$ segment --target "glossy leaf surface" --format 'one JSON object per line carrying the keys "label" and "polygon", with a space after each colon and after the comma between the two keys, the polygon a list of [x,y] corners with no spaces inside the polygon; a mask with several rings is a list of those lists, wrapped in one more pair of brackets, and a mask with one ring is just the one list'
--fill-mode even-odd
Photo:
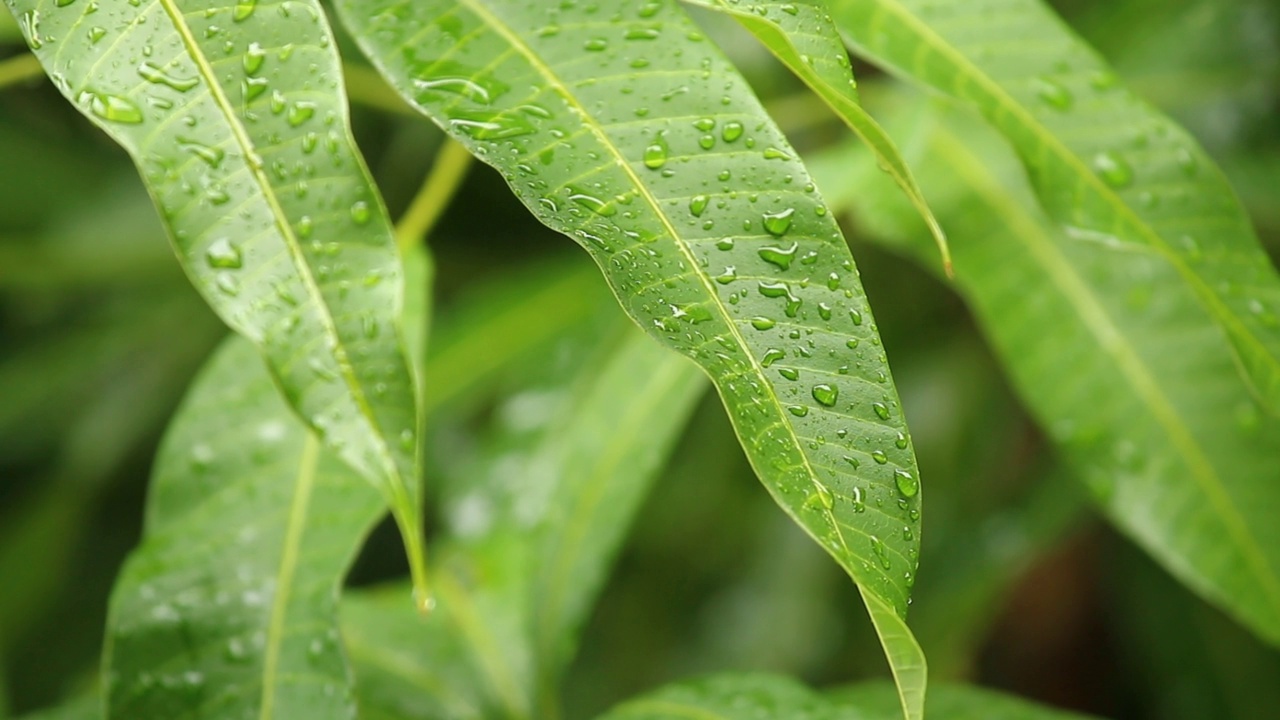
{"label": "glossy leaf surface", "polygon": [[13,0],[9,5],[58,90],[131,154],[162,216],[183,268],[225,322],[260,347],[290,404],[340,456],[380,489],[397,513],[412,555],[417,554],[419,526],[414,393],[397,328],[401,296],[400,270],[386,214],[351,139],[338,57],[320,4],[307,0],[260,8],[256,0],[136,3],[123,0],[71,3],[42,0]]}
{"label": "glossy leaf surface", "polygon": [[858,581],[915,714],[924,685],[923,659],[903,621],[917,557],[921,483],[876,328],[843,237],[800,162],[735,70],[675,5],[658,1],[558,7],[529,1],[430,2],[338,3],[344,20],[373,62],[396,89],[507,178],[518,196],[544,223],[571,236],[591,253],[628,313],[654,337],[697,361],[715,381],[751,462],[776,501]]}
{"label": "glossy leaf surface", "polygon": [[[1229,346],[1212,318],[1172,267],[1151,253],[1122,252],[1094,243],[1071,242],[1038,208],[1027,190],[1018,193],[1018,164],[992,135],[953,112],[918,124],[912,142],[922,158],[917,170],[956,239],[956,279],[1033,412],[1114,522],[1185,583],[1224,608],[1272,644],[1280,641],[1280,529],[1271,510],[1280,500],[1272,469],[1280,441],[1280,422],[1261,409],[1238,374]],[[927,262],[930,249],[908,211],[881,186],[879,193],[866,185],[849,193],[867,202],[861,212],[881,240],[914,236],[908,249]],[[1038,288],[1034,302],[1027,302],[1027,287]]]}
{"label": "glossy leaf surface", "polygon": [[936,238],[946,267],[950,265],[946,237],[936,220],[910,170],[892,140],[860,104],[849,58],[831,17],[820,3],[809,0],[797,2],[737,0],[683,0],[689,4],[704,7],[731,15],[807,85],[858,135],[877,156],[881,168],[889,174],[910,199]]}
{"label": "glossy leaf surface", "polygon": [[833,0],[831,10],[841,28],[862,53],[906,75],[976,107],[1005,135],[1023,157],[1042,205],[1072,241],[1111,248],[1114,254],[1147,254],[1170,266],[1224,331],[1251,386],[1273,414],[1280,414],[1280,281],[1226,180],[1193,138],[1124,88],[1112,71],[1039,0],[996,0],[976,10],[970,2],[921,0]]}

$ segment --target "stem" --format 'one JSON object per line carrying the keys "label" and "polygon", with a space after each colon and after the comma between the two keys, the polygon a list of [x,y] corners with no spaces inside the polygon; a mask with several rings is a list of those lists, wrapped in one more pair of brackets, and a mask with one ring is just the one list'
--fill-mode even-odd
{"label": "stem", "polygon": [[472,155],[460,144],[449,138],[441,148],[421,188],[397,223],[395,231],[398,245],[403,253],[430,232],[459,187],[470,165]]}
{"label": "stem", "polygon": [[38,77],[43,77],[44,73],[43,69],[37,58],[30,53],[26,53],[0,62],[0,89]]}

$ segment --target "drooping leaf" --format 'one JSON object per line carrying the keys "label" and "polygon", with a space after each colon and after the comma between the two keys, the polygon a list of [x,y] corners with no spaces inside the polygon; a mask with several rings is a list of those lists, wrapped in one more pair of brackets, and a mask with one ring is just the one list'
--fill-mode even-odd
{"label": "drooping leaf", "polygon": [[338,3],[339,11],[368,56],[394,87],[481,158],[499,169],[541,221],[573,237],[593,255],[627,312],[659,341],[695,359],[715,381],[751,462],[775,500],[857,580],[904,690],[909,714],[916,717],[924,686],[924,662],[903,620],[916,563],[920,493],[915,463],[876,328],[844,240],[803,167],[740,76],[679,9],[669,2],[628,2],[575,6],[532,5],[502,0]]}
{"label": "drooping leaf", "polygon": [[[1280,442],[1280,422],[1261,409],[1238,374],[1227,340],[1176,270],[1158,256],[1069,239],[1038,210],[1029,191],[1019,184],[1019,167],[997,139],[954,112],[917,124],[916,169],[956,240],[956,280],[1034,414],[1114,522],[1185,583],[1226,610],[1272,644],[1280,642],[1280,529],[1270,508],[1280,505],[1280,493],[1271,470]],[[881,183],[879,193],[870,182],[859,188],[860,213],[882,241],[911,237],[906,249],[928,262],[930,249],[909,211]]]}
{"label": "drooping leaf", "polygon": [[777,0],[706,0],[683,0],[687,3],[730,14],[748,30],[809,87],[861,138],[880,160],[880,167],[888,173],[910,199],[935,236],[945,267],[950,267],[950,253],[945,235],[893,141],[880,126],[861,106],[849,59],[834,23],[825,9],[813,0],[786,2]]}
{"label": "drooping leaf", "polygon": [[[978,23],[972,5],[963,1],[907,0],[833,0],[830,6],[838,24],[861,52],[903,74],[975,106],[1013,144],[1027,167],[1041,203],[1070,240],[1114,248],[1116,254],[1147,254],[1172,267],[1226,334],[1245,375],[1271,413],[1280,415],[1280,281],[1224,177],[1191,136],[1125,89],[1110,69],[1039,0],[1001,0],[983,5]],[[1267,590],[1280,601],[1280,584]]]}
{"label": "drooping leaf", "polygon": [[[545,378],[512,396],[497,414],[513,427],[496,429],[477,462],[464,467],[458,478],[444,479],[444,541],[436,553],[431,585],[437,589],[437,607],[426,620],[388,606],[383,592],[357,593],[344,601],[345,632],[360,679],[361,711],[374,717],[449,718],[500,714],[514,717],[555,715],[559,674],[576,643],[576,635],[637,508],[679,434],[705,380],[695,366],[627,326],[625,338],[596,339],[576,352],[576,372],[566,373],[558,362],[543,363],[559,377]],[[497,316],[495,326],[502,327],[506,318]]]}
{"label": "drooping leaf", "polygon": [[292,0],[280,6],[260,7],[255,0],[183,4],[168,0],[145,4],[123,1],[53,3],[46,0],[12,0],[7,3],[58,90],[131,154],[158,208],[185,271],[221,318],[260,348],[289,402],[334,452],[382,491],[399,521],[416,572],[422,566],[414,394],[397,327],[402,290],[399,265],[386,213],[350,136],[338,57],[321,7],[313,0]]}
{"label": "drooping leaf", "polygon": [[[816,692],[789,678],[762,674],[724,674],[674,684],[625,702],[601,716],[598,720],[682,720],[695,717],[701,720],[734,720],[738,718],[807,718],[811,720],[890,720],[898,716],[899,702],[895,688],[887,683],[867,683],[825,695]],[[945,685],[930,690],[928,717],[934,720],[1085,720],[1085,716],[1047,708],[1005,695],[970,687]]]}

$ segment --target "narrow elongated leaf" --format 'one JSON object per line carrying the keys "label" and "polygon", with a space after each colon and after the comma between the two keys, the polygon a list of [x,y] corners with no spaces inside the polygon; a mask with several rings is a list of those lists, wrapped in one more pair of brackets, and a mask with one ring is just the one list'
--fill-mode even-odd
{"label": "narrow elongated leaf", "polygon": [[908,196],[935,236],[945,267],[949,268],[951,263],[947,240],[910,171],[892,140],[879,125],[861,106],[848,56],[831,17],[821,5],[811,0],[788,2],[778,0],[750,1],[744,4],[741,0],[683,0],[688,4],[700,6],[729,14],[736,19],[821,98],[867,145],[876,155],[882,167]]}
{"label": "narrow elongated leaf", "polygon": [[337,594],[345,568],[383,506],[374,491],[303,428],[280,398],[250,344],[236,337],[217,353],[172,426],[158,458],[149,501],[144,542],[125,565],[112,597],[106,658],[108,718],[166,718],[195,713],[202,717],[309,718],[353,718],[354,706],[336,626]]}
{"label": "narrow elongated leaf", "polygon": [[361,711],[374,717],[455,718],[500,714],[513,717],[556,715],[558,676],[576,643],[576,636],[633,516],[681,430],[705,380],[695,366],[628,326],[622,343],[613,336],[578,349],[577,372],[565,377],[558,363],[542,363],[559,376],[548,386],[537,384],[514,395],[499,416],[520,416],[516,428],[496,431],[479,463],[461,469],[461,477],[445,479],[445,540],[433,568],[432,585],[437,589],[438,607],[426,620],[390,606],[382,592],[357,594],[344,601],[346,635],[360,679]]}
{"label": "narrow elongated leaf", "polygon": [[664,344],[694,358],[715,381],[754,468],[777,502],[847,570],[862,590],[915,717],[924,685],[923,660],[903,621],[917,556],[920,486],[901,411],[856,269],[835,223],[801,164],[734,68],[671,2],[621,2],[600,6],[552,6],[500,0],[406,2],[338,3],[345,21],[374,63],[397,90],[507,177],[517,194],[544,223],[573,237],[593,255],[629,315]]}
{"label": "narrow elongated leaf", "polygon": [[[602,716],[598,720],[683,720],[696,717],[702,720],[735,720],[739,718],[762,718],[772,720],[803,717],[812,720],[892,720],[898,713],[896,691],[890,684],[868,683],[823,696],[789,678],[760,674],[717,675],[674,684],[624,703]],[[1085,716],[1051,709],[997,693],[964,686],[944,686],[931,690],[928,711],[930,720],[1085,720]]]}
{"label": "narrow elongated leaf", "polygon": [[159,209],[184,269],[221,318],[261,349],[289,402],[334,451],[383,491],[396,513],[417,569],[420,556],[414,392],[397,331],[401,292],[400,270],[386,214],[350,137],[338,58],[322,9],[314,0],[292,0],[282,5],[258,8],[257,0],[135,3],[122,0],[70,3],[41,0],[9,0],[29,42],[60,91],[131,154]]}
{"label": "narrow elongated leaf", "polygon": [[[1019,168],[999,141],[954,112],[920,125],[919,174],[956,237],[957,281],[1034,413],[1114,522],[1189,586],[1221,606],[1272,644],[1280,642],[1280,603],[1274,590],[1280,582],[1280,529],[1272,509],[1280,505],[1280,488],[1274,481],[1274,462],[1280,442],[1280,421],[1262,411],[1238,375],[1232,354],[1214,321],[1173,267],[1148,252],[1119,253],[1107,246],[1066,241],[1018,184]],[[910,250],[927,261],[929,249],[920,232],[903,231],[910,212],[899,204],[893,220],[893,198],[881,184],[880,193],[865,185],[857,194],[868,201],[861,212],[883,238],[914,237]]]}
{"label": "narrow elongated leaf", "polygon": [[[862,52],[906,75],[974,105],[1007,137],[1026,163],[1041,203],[1072,240],[1108,246],[1120,253],[1145,253],[1159,258],[1173,268],[1225,332],[1251,385],[1273,414],[1280,414],[1280,278],[1259,245],[1247,218],[1219,170],[1189,135],[1120,86],[1115,74],[1039,0],[1000,0],[984,4],[980,13],[963,0],[835,0],[830,4],[838,24]],[[1280,584],[1268,590],[1280,600]]]}

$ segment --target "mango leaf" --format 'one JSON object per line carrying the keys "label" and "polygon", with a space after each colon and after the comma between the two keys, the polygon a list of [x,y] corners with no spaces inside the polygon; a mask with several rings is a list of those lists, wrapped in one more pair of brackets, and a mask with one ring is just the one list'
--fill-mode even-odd
{"label": "mango leaf", "polygon": [[[1108,67],[1039,0],[998,0],[983,6],[981,23],[975,23],[972,5],[958,0],[835,0],[830,4],[837,23],[861,52],[898,72],[975,106],[1013,144],[1026,165],[1041,203],[1071,240],[1112,248],[1115,254],[1147,254],[1171,266],[1224,331],[1252,388],[1272,414],[1280,414],[1280,281],[1227,182],[1198,144],[1182,129],[1126,90]],[[1280,601],[1280,584],[1266,590]]]}
{"label": "mango leaf", "polygon": [[505,0],[399,3],[337,3],[341,16],[376,67],[398,91],[486,162],[496,166],[542,222],[571,236],[591,253],[630,316],[664,344],[693,358],[715,381],[751,463],[775,499],[858,583],[900,681],[909,715],[917,717],[924,686],[924,662],[904,620],[917,559],[921,483],[876,327],[842,235],[800,162],[735,69],[676,6],[668,2],[618,2],[607,7],[530,5]]}
{"label": "mango leaf", "polygon": [[[803,717],[812,720],[890,720],[898,715],[898,695],[891,685],[880,683],[867,683],[824,696],[789,678],[762,674],[726,674],[677,683],[625,702],[601,716],[598,720],[680,720],[693,717],[708,720],[755,718],[774,720]],[[932,720],[1084,720],[1085,716],[1051,709],[997,693],[964,686],[944,686],[931,690],[927,709]]]}
{"label": "mango leaf", "polygon": [[724,0],[683,0],[688,4],[709,8],[732,16],[819,96],[867,145],[877,157],[883,170],[889,174],[911,201],[933,233],[946,268],[951,268],[950,252],[945,235],[893,141],[863,108],[859,100],[849,58],[831,17],[821,5],[811,0],[797,2]]}
{"label": "mango leaf", "polygon": [[681,431],[705,381],[695,366],[628,327],[623,341],[612,335],[577,350],[579,372],[565,374],[559,363],[546,358],[542,364],[556,373],[548,386],[538,383],[512,396],[498,412],[512,427],[495,429],[478,461],[443,485],[452,491],[443,499],[445,535],[430,577],[437,594],[437,609],[424,620],[387,602],[385,591],[355,593],[344,601],[344,633],[359,675],[362,717],[554,716],[558,675],[574,646],[576,636],[637,508]]}
{"label": "mango leaf", "polygon": [[[1114,522],[1189,587],[1222,607],[1271,644],[1280,643],[1280,603],[1274,590],[1280,582],[1280,528],[1271,509],[1280,505],[1280,491],[1271,472],[1280,438],[1280,421],[1262,411],[1238,374],[1232,354],[1214,319],[1174,268],[1151,252],[1119,252],[1105,245],[1069,241],[1061,230],[1039,211],[1028,189],[1019,184],[1020,169],[998,138],[954,111],[917,124],[918,173],[956,237],[956,280],[1034,414]],[[923,231],[883,183],[850,190],[866,203],[859,211],[879,239],[911,238],[905,248],[927,262],[931,254]],[[902,114],[923,117],[918,106]]]}
{"label": "mango leaf", "polygon": [[321,7],[313,0],[296,0],[262,9],[255,0],[177,5],[173,0],[142,4],[121,0],[81,3],[7,0],[35,53],[60,91],[132,156],[160,212],[183,267],[210,304],[231,327],[260,347],[287,400],[335,453],[381,490],[397,517],[416,573],[422,564],[414,394],[397,327],[402,292],[399,265],[386,213],[350,136],[338,57]]}

